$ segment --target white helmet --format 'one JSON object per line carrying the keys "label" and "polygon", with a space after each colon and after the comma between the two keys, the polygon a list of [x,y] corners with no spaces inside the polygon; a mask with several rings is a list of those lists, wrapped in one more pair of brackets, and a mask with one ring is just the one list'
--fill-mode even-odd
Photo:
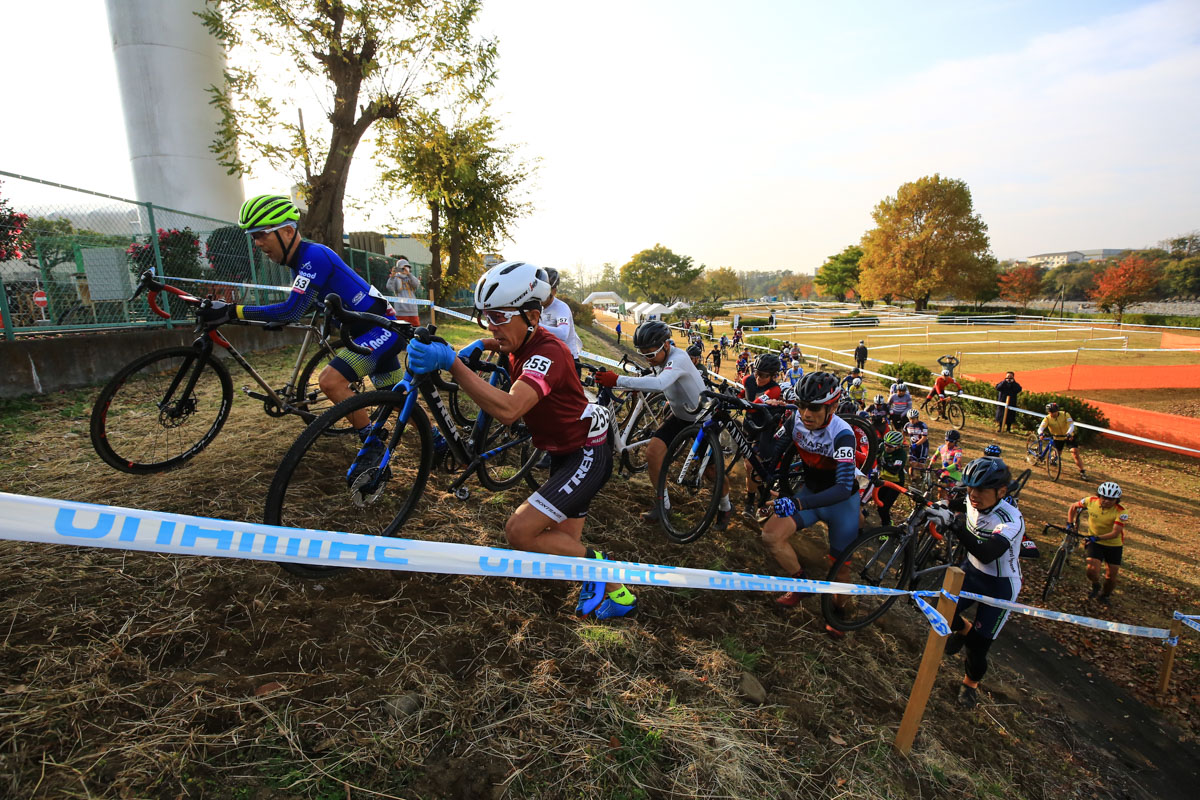
{"label": "white helmet", "polygon": [[799,360],[795,359],[794,358],[791,362],[791,367],[796,368],[800,366],[800,364]]}
{"label": "white helmet", "polygon": [[919,419],[920,415],[919,411],[914,408],[907,411],[907,418],[915,420]]}
{"label": "white helmet", "polygon": [[549,280],[546,271],[526,262],[511,261],[499,264],[488,270],[479,280],[475,288],[474,303],[476,309],[481,311],[491,309],[516,307],[522,310],[540,309],[543,302],[550,297],[551,291]]}
{"label": "white helmet", "polygon": [[943,369],[941,374],[944,376],[948,377],[952,374],[951,373],[949,369]]}
{"label": "white helmet", "polygon": [[852,386],[854,387],[858,387],[862,385],[862,382],[860,378],[854,378],[852,382]]}
{"label": "white helmet", "polygon": [[1117,500],[1121,498],[1122,491],[1118,484],[1114,482],[1108,481],[1099,485],[1097,493],[1101,498]]}

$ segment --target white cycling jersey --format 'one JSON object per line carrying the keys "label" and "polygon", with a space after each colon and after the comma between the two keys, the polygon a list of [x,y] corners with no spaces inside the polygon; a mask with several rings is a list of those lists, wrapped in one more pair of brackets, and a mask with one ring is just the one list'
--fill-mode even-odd
{"label": "white cycling jersey", "polygon": [[696,411],[699,405],[700,394],[705,388],[701,373],[683,348],[676,346],[671,346],[667,359],[661,367],[655,369],[656,374],[644,377],[618,376],[616,387],[647,392],[662,391],[668,401],[673,416],[688,421],[694,421],[697,416]]}
{"label": "white cycling jersey", "polygon": [[967,523],[966,535],[985,541],[995,536],[1000,536],[1007,540],[1009,548],[994,561],[985,564],[973,555],[968,555],[968,561],[972,567],[987,575],[1011,580],[1015,590],[1013,596],[1019,591],[1022,581],[1019,559],[1020,545],[1024,535],[1025,523],[1018,508],[1008,503],[999,502],[984,514],[968,503],[966,515]]}
{"label": "white cycling jersey", "polygon": [[566,344],[573,358],[578,360],[582,349],[582,342],[575,330],[573,316],[568,305],[561,298],[555,297],[550,304],[543,308],[540,323],[541,327],[545,328]]}

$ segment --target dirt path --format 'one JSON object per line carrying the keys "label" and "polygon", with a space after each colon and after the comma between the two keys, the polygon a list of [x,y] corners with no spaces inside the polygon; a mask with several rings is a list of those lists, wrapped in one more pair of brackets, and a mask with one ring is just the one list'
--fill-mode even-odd
{"label": "dirt path", "polygon": [[1153,800],[1196,797],[1200,780],[1200,745],[1181,741],[1181,733],[1158,713],[1109,680],[1090,662],[1068,653],[1063,646],[1019,617],[1014,617],[1007,625],[1002,642],[1006,645],[1000,659],[1022,676],[1026,684],[1057,697],[1061,707],[1062,732],[1073,751],[1081,745],[1111,753],[1111,768],[1106,776],[1112,787],[1120,786],[1129,797]]}

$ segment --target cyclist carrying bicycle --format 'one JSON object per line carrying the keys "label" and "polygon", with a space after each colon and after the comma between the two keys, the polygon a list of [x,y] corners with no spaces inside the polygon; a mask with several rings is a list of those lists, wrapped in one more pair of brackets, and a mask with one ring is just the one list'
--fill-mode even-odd
{"label": "cyclist carrying bicycle", "polygon": [[[883,449],[880,455],[878,468],[880,477],[897,485],[904,486],[908,465],[909,455],[904,446],[904,438],[900,431],[890,431],[883,436]],[[899,494],[897,490],[884,486],[878,490],[878,497],[882,504],[879,509],[881,524],[885,526],[891,525],[891,510]]]}
{"label": "cyclist carrying bicycle", "polygon": [[[775,353],[768,352],[758,356],[754,366],[754,373],[744,378],[740,395],[748,402],[765,406],[748,414],[747,435],[755,444],[762,463],[769,464],[774,460],[777,418],[765,407],[782,404],[782,389],[776,381],[781,369],[779,358]],[[744,511],[747,517],[757,521],[756,495],[759,483],[748,460],[745,464],[747,494]],[[754,431],[749,424],[762,430]]]}
{"label": "cyclist carrying bicycle", "polygon": [[794,359],[790,362],[790,366],[784,375],[789,387],[794,388],[803,377],[805,373],[799,359]]}
{"label": "cyclist carrying bicycle", "polygon": [[[417,375],[447,369],[461,390],[467,393],[485,412],[507,426],[523,419],[535,446],[551,454],[549,477],[507,520],[504,536],[514,549],[575,557],[604,558],[603,554],[585,546],[580,539],[591,501],[608,480],[613,468],[608,409],[588,403],[567,345],[539,324],[543,301],[551,294],[546,272],[527,262],[512,261],[493,266],[477,281],[474,306],[494,338],[473,341],[457,354],[450,345],[439,342],[423,343],[414,339],[408,347],[408,366]],[[593,613],[600,619],[626,616],[637,610],[636,598],[624,585],[587,581],[583,585],[575,612],[581,617]],[[512,381],[508,391],[492,386],[469,367],[466,361],[483,350],[498,351]]]}
{"label": "cyclist carrying bicycle", "polygon": [[906,414],[907,420],[903,430],[904,435],[908,437],[909,443],[909,458],[914,465],[925,465],[928,459],[929,441],[929,432],[927,424],[920,420],[920,412],[914,408],[910,408]]}
{"label": "cyclist carrying bicycle", "polygon": [[846,390],[847,396],[853,401],[856,406],[855,411],[862,410],[865,406],[865,400],[866,388],[863,384],[861,378],[854,378]]}
{"label": "cyclist carrying bicycle", "polygon": [[902,430],[905,424],[906,415],[913,407],[913,399],[904,382],[899,382],[893,386],[893,392],[888,401],[892,425],[895,430]]}
{"label": "cyclist carrying bicycle", "polygon": [[[1015,505],[1001,501],[1007,494],[1012,475],[1006,464],[1000,458],[981,458],[970,462],[963,471],[963,484],[967,489],[966,517],[957,519],[956,534],[969,554],[962,567],[965,573],[962,591],[1015,602],[1021,589],[1020,548],[1025,528],[1023,517]],[[965,708],[974,708],[978,703],[978,686],[988,668],[987,653],[1009,616],[1009,611],[979,603],[973,623],[968,623],[964,615],[976,602],[960,596],[945,653],[952,656],[966,648],[965,673],[957,702]]]}
{"label": "cyclist carrying bicycle", "polygon": [[925,400],[936,399],[937,420],[945,420],[946,390],[950,388],[961,393],[962,387],[953,377],[950,369],[943,369],[941,375],[936,378],[932,387]]}
{"label": "cyclist carrying bicycle", "polygon": [[[1115,586],[1122,559],[1125,530],[1129,518],[1126,509],[1119,501],[1123,492],[1117,483],[1109,481],[1100,484],[1095,495],[1081,499],[1069,507],[1067,517],[1067,528],[1073,531],[1081,511],[1086,510],[1088,515],[1087,556],[1087,576],[1092,585],[1087,599],[1096,599],[1102,604],[1109,604],[1109,599]],[[1105,568],[1103,589],[1100,582],[1100,565],[1103,561]]]}
{"label": "cyclist carrying bicycle", "polygon": [[719,373],[722,359],[722,350],[715,343],[709,354],[713,364],[713,371]]}
{"label": "cyclist carrying bicycle", "polygon": [[[695,422],[700,401],[700,393],[706,388],[701,373],[690,354],[673,344],[670,327],[661,321],[653,320],[642,323],[635,331],[633,341],[635,349],[649,363],[655,374],[643,377],[628,376],[606,371],[596,373],[595,379],[598,385],[647,392],[662,392],[667,400],[670,411],[647,445],[646,457],[651,485],[658,486],[658,478],[668,447],[685,428]],[[727,492],[721,499],[716,524],[719,529],[726,529],[732,508]],[[644,522],[658,522],[658,505],[640,515]],[[669,497],[664,494],[662,498],[663,509],[670,509]]]}
{"label": "cyclist carrying bicycle", "polygon": [[865,409],[866,413],[872,424],[878,437],[881,438],[888,432],[889,428],[888,421],[890,417],[889,407],[885,396],[881,394],[877,394],[874,398],[874,402]]}
{"label": "cyclist carrying bicycle", "polygon": [[748,350],[744,350],[739,356],[736,365],[736,370],[739,380],[745,377],[750,372],[750,365],[749,363],[750,355]]}
{"label": "cyclist carrying bicycle", "polygon": [[[238,226],[249,233],[254,244],[274,262],[288,267],[295,275],[288,298],[283,302],[267,305],[242,305],[213,301],[210,308],[198,309],[198,317],[208,324],[217,325],[233,320],[251,320],[282,323],[296,322],[331,293],[339,295],[347,309],[395,318],[394,311],[379,291],[356,273],[330,248],[301,238],[298,228],[300,213],[290,199],[281,195],[260,195],[247,200],[240,209]],[[361,324],[350,324],[346,332],[356,344],[372,349],[368,357],[341,347],[319,376],[319,387],[334,404],[354,395],[350,385],[370,374],[376,389],[390,388],[404,377],[397,355],[404,347],[404,340],[389,329]],[[350,420],[363,436],[369,427],[366,411],[359,411]]]}
{"label": "cyclist carrying bicycle", "polygon": [[961,463],[964,455],[961,445],[961,435],[958,430],[950,429],[945,433],[945,443],[937,450],[934,461],[941,464],[940,480],[943,487],[948,490],[961,483],[963,478]]}
{"label": "cyclist carrying bicycle", "polygon": [[[814,372],[806,375],[797,387],[796,394],[800,410],[785,423],[785,429],[794,444],[803,463],[803,485],[794,497],[780,497],[774,502],[773,513],[763,526],[762,538],[766,547],[787,575],[803,579],[807,577],[790,542],[793,533],[810,527],[818,521],[824,521],[829,531],[829,554],[832,564],[858,537],[860,518],[860,505],[855,478],[856,466],[856,438],[849,424],[835,414],[835,409],[842,391],[836,376],[826,372]],[[803,593],[789,591],[775,600],[779,605],[790,608],[800,604]],[[848,564],[843,573],[839,572],[836,580],[843,581],[849,578]],[[842,608],[847,598],[838,596],[834,607]],[[831,634],[837,636],[839,632],[827,626]]]}
{"label": "cyclist carrying bicycle", "polygon": [[1069,448],[1079,470],[1081,479],[1088,480],[1087,475],[1081,460],[1075,434],[1075,424],[1069,413],[1062,411],[1057,403],[1051,402],[1044,407],[1048,415],[1042,419],[1037,432],[1039,437],[1043,437],[1048,434],[1053,437],[1053,446],[1058,452],[1060,456],[1064,448]]}

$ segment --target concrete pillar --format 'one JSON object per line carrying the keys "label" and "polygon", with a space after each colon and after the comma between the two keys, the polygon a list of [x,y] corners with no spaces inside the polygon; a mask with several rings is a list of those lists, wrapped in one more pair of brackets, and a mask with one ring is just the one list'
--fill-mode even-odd
{"label": "concrete pillar", "polygon": [[106,0],[136,191],[139,200],[220,219],[234,220],[244,198],[240,178],[228,175],[209,148],[220,118],[206,89],[222,83],[225,58],[222,49],[194,13],[204,8],[204,0]]}

